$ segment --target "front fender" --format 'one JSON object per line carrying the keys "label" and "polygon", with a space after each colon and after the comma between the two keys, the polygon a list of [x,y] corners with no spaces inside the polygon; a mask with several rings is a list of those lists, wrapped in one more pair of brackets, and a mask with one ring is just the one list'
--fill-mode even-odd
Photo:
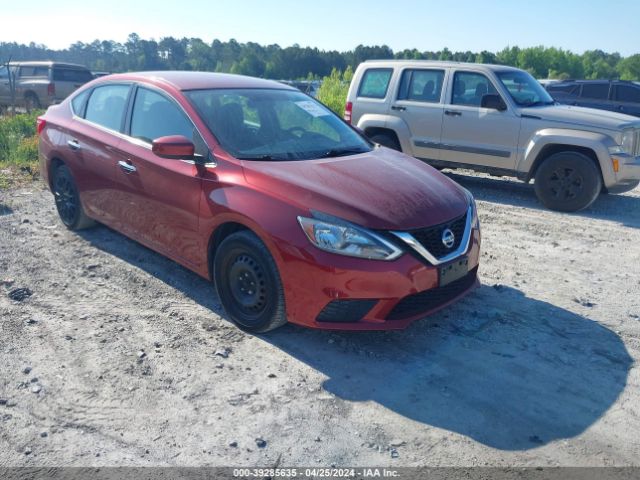
{"label": "front fender", "polygon": [[549,128],[536,131],[529,141],[525,149],[524,154],[517,167],[518,172],[526,172],[527,179],[531,177],[537,162],[543,160],[540,155],[546,147],[557,145],[575,146],[592,150],[597,157],[605,185],[615,184],[616,180],[608,148],[615,145],[614,138],[602,133],[578,130],[554,128]]}

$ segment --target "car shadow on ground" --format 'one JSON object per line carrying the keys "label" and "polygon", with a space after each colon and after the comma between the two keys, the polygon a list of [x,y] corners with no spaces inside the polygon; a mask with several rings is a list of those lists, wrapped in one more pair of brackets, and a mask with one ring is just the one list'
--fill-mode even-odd
{"label": "car shadow on ground", "polygon": [[[525,450],[578,435],[594,424],[614,403],[625,387],[632,360],[620,338],[613,332],[594,321],[543,301],[527,297],[519,290],[505,286],[493,287],[482,286],[461,301],[434,315],[415,323],[408,330],[393,332],[326,332],[288,325],[276,331],[261,335],[261,339],[326,376],[323,387],[338,398],[351,402],[374,402],[397,414],[425,425],[460,433],[490,447],[505,450]],[[225,318],[211,284],[194,273],[105,227],[79,232],[92,245],[141,269]]]}
{"label": "car shadow on ground", "polygon": [[2,216],[9,215],[13,213],[13,211],[9,206],[2,203],[0,203],[0,216]]}
{"label": "car shadow on ground", "polygon": [[[532,184],[528,184],[512,179],[495,178],[466,175],[453,171],[445,170],[443,173],[464,187],[470,190],[474,196],[478,200],[536,209],[547,210],[538,200]],[[627,195],[606,195],[602,194],[588,209],[574,213],[563,213],[563,215],[575,215],[618,222],[628,227],[640,228],[640,197]]]}
{"label": "car shadow on ground", "polygon": [[625,387],[627,376],[633,362],[621,340],[615,333],[591,320],[545,302],[527,297],[518,290],[506,287],[498,291],[491,287],[481,287],[460,303],[415,324],[405,332],[383,333],[336,333],[327,338],[326,334],[289,327],[266,336],[265,340],[327,376],[323,387],[338,398],[355,402],[374,402],[397,414],[425,425],[459,433],[490,447],[503,450],[527,450],[558,440],[575,437],[594,424],[614,403]]}

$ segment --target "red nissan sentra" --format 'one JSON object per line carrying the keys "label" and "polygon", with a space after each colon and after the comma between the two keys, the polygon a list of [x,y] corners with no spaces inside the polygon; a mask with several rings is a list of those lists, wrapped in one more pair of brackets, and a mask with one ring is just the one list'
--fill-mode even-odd
{"label": "red nissan sentra", "polygon": [[402,328],[460,298],[476,286],[481,232],[472,194],[425,163],[395,151],[373,144],[319,102],[295,89],[276,82],[234,75],[193,72],[150,72],[105,76],[88,84],[38,119],[39,147],[42,176],[52,190],[61,220],[71,230],[87,228],[99,221],[213,281],[226,314],[242,328],[261,333],[289,322],[316,328],[366,330]]}

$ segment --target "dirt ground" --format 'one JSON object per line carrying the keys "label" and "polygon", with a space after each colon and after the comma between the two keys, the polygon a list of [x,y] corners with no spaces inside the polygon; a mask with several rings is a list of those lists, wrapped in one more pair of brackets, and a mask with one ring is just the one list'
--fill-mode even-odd
{"label": "dirt ground", "polygon": [[636,363],[640,356],[640,189],[624,195],[602,196],[592,208],[578,214],[559,214],[539,207],[531,186],[489,177],[451,174],[477,197],[483,230],[482,287],[457,304],[402,331],[390,333],[330,333],[289,326],[264,336],[246,335],[226,320],[211,285],[191,272],[102,226],[79,234],[66,231],[56,217],[52,197],[38,184],[0,192],[0,465],[7,466],[416,466],[617,466],[640,465],[640,375]]}

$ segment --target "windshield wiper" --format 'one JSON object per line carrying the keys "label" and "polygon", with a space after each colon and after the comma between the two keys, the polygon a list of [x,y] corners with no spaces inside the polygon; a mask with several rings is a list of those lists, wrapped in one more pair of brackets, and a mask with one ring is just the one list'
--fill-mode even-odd
{"label": "windshield wiper", "polygon": [[528,107],[543,106],[554,105],[556,101],[534,101],[536,102],[531,102],[522,104],[523,107]]}
{"label": "windshield wiper", "polygon": [[367,151],[360,148],[343,148],[341,149],[331,149],[323,153],[319,158],[328,158],[344,156],[353,155],[363,153]]}
{"label": "windshield wiper", "polygon": [[274,156],[267,154],[263,155],[248,156],[240,157],[235,157],[241,160],[255,160],[268,161],[272,161],[289,160],[286,157]]}

